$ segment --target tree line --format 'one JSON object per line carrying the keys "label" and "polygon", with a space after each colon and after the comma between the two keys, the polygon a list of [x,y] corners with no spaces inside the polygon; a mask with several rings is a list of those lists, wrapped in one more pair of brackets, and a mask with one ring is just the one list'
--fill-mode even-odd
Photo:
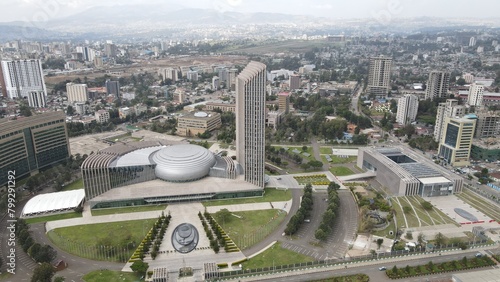
{"label": "tree line", "polygon": [[321,241],[326,240],[333,230],[333,225],[335,222],[339,205],[340,205],[340,201],[338,195],[338,190],[340,187],[339,185],[331,181],[327,189],[328,193],[328,199],[327,197],[328,204],[327,209],[323,215],[321,223],[319,227],[315,233],[315,238]]}
{"label": "tree line", "polygon": [[310,216],[311,211],[313,207],[312,190],[312,184],[306,184],[304,188],[304,195],[303,195],[300,207],[296,214],[292,216],[290,220],[285,229],[285,235],[292,235],[296,233],[303,224],[305,219]]}

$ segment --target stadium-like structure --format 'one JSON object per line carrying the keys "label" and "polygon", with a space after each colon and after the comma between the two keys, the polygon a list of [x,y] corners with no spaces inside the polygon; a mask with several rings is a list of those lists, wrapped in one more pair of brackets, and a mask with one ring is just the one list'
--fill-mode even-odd
{"label": "stadium-like structure", "polygon": [[262,196],[263,189],[244,181],[241,168],[236,161],[229,157],[215,154],[201,146],[189,144],[179,144],[173,145],[158,141],[149,141],[147,142],[133,142],[125,144],[117,144],[91,155],[83,162],[81,169],[85,190],[85,198],[90,204],[91,208],[101,208],[136,205],[154,204],[185,201],[193,201],[242,197]]}

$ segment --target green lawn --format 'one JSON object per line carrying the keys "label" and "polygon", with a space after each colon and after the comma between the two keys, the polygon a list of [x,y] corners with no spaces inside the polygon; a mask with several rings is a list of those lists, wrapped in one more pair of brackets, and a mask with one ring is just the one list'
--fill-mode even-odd
{"label": "green lawn", "polygon": [[[118,261],[129,258],[135,249],[133,246],[138,246],[146,234],[151,228],[157,219],[149,219],[145,220],[141,220],[117,222],[83,225],[54,229],[47,233],[48,237],[55,245],[68,252],[79,256],[88,258],[114,261]],[[118,248],[123,251],[119,253],[114,253],[106,258],[101,258],[102,256],[96,246],[110,246]],[[128,250],[124,250],[124,246],[128,246]]]}
{"label": "green lawn", "polygon": [[278,266],[298,263],[311,262],[315,260],[312,257],[306,256],[292,251],[281,247],[280,243],[278,242],[268,249],[262,253],[250,259],[242,264],[244,269],[251,269],[267,267]]}
{"label": "green lawn", "polygon": [[330,182],[326,176],[327,175],[321,174],[317,174],[319,175],[313,175],[299,176],[295,176],[294,178],[300,185],[313,184],[315,183]]}
{"label": "green lawn", "polygon": [[265,193],[263,197],[247,198],[233,199],[229,199],[209,201],[203,202],[203,206],[212,206],[229,205],[240,204],[255,203],[270,202],[287,201],[292,198],[291,190],[287,189],[288,190],[284,190],[273,188],[266,188]]}
{"label": "green lawn", "polygon": [[144,281],[144,279],[141,280],[133,273],[105,270],[97,270],[92,272],[88,273],[82,277],[83,281],[90,282],[127,282]]}
{"label": "green lawn", "polygon": [[7,272],[4,272],[0,274],[0,281],[6,280],[7,279],[12,276],[11,274]]}
{"label": "green lawn", "polygon": [[220,220],[214,213],[213,216],[235,243],[238,246],[243,249],[247,248],[263,239],[280,224],[284,220],[286,213],[280,210],[274,209],[267,210],[262,210],[239,212],[232,213],[242,218],[232,216],[225,220]]}
{"label": "green lawn", "polygon": [[[283,147],[284,148],[289,148],[288,151],[292,154],[296,154],[292,152],[295,148],[296,149],[301,152],[300,153],[301,157],[308,160],[315,160],[313,149],[311,146],[307,146],[307,150],[305,151],[302,150],[302,146],[272,146],[274,147],[278,150]],[[308,157],[305,156],[301,153],[307,153],[311,155]]]}
{"label": "green lawn", "polygon": [[[390,239],[394,239],[395,224],[393,219],[389,224],[387,228],[386,229],[377,231],[373,231],[372,234],[377,236],[389,238]],[[393,233],[393,235],[390,235],[389,232],[392,231]]]}
{"label": "green lawn", "polygon": [[81,177],[73,182],[67,185],[63,188],[63,191],[67,191],[80,189],[84,189],[83,180]]}
{"label": "green lawn", "polygon": [[[424,226],[429,226],[445,224],[456,224],[453,220],[435,208],[429,211],[424,210],[421,204],[425,200],[418,196],[411,196],[409,197],[404,196],[400,197],[393,197],[391,200],[394,208],[396,212],[396,216],[399,227],[406,225],[404,218],[405,216],[409,226],[405,226],[406,228]],[[413,207],[408,213],[404,214],[403,209],[405,207]],[[400,207],[395,198],[397,198],[402,207]]]}
{"label": "green lawn", "polygon": [[355,174],[351,169],[346,167],[340,166],[338,167],[331,167],[330,170],[335,176],[345,176]]}
{"label": "green lawn", "polygon": [[25,219],[28,224],[32,224],[42,222],[54,221],[58,220],[74,218],[82,217],[82,213],[71,212],[70,213],[58,214],[40,217],[27,218]]}
{"label": "green lawn", "polygon": [[92,210],[91,212],[93,216],[97,216],[115,214],[131,213],[138,212],[154,211],[166,209],[167,205],[147,205],[143,206],[125,207],[116,208],[100,209]]}
{"label": "green lawn", "polygon": [[335,164],[342,164],[355,162],[357,159],[357,157],[340,158],[340,157],[333,155],[330,154],[330,158],[332,159],[332,162],[328,162],[325,155],[323,155],[321,156],[322,160],[324,163]]}

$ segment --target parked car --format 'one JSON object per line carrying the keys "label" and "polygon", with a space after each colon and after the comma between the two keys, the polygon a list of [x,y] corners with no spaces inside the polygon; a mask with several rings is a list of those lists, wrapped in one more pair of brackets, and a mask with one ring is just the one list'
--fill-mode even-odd
{"label": "parked car", "polygon": [[387,268],[384,266],[380,267],[379,268],[380,271],[385,271]]}

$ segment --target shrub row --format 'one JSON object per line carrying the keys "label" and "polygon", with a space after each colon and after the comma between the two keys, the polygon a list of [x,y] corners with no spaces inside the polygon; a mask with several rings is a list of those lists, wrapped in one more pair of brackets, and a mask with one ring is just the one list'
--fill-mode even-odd
{"label": "shrub row", "polygon": [[315,233],[315,238],[322,241],[327,239],[329,235],[332,231],[332,227],[335,221],[337,214],[338,209],[340,202],[338,194],[339,185],[333,182],[330,182],[328,188],[328,205],[327,209],[323,215],[322,221],[319,227]]}
{"label": "shrub row", "polygon": [[301,205],[299,209],[296,214],[291,217],[287,225],[285,230],[285,234],[292,235],[296,233],[299,229],[303,223],[305,219],[309,216],[313,206],[312,191],[312,185],[307,183],[304,189],[304,196],[303,194]]}
{"label": "shrub row", "polygon": [[220,247],[217,240],[216,241],[213,235],[212,229],[207,225],[206,220],[203,216],[201,212],[199,212],[198,215],[201,221],[206,234],[210,242],[210,247],[215,251],[213,252],[217,253],[220,251]]}
{"label": "shrub row", "polygon": [[158,253],[160,246],[165,234],[171,219],[171,215],[165,216],[162,211],[162,214],[154,224],[145,237],[141,242],[138,247],[129,260],[129,262],[142,261],[146,254],[150,253],[154,261]]}
{"label": "shrub row", "polygon": [[222,227],[218,224],[212,216],[212,215],[207,212],[206,211],[203,215],[208,221],[218,240],[218,243],[222,246],[223,246],[225,251],[228,252],[237,252],[241,251],[239,249],[233,241],[225,232]]}
{"label": "shrub row", "polygon": [[455,260],[448,262],[441,263],[435,264],[431,261],[425,265],[416,266],[412,267],[408,265],[405,268],[399,269],[395,266],[391,269],[386,271],[387,276],[392,279],[405,278],[422,275],[435,274],[435,273],[450,272],[489,266],[496,265],[496,264],[491,258],[487,256],[477,257],[469,259],[465,257],[459,261]]}

